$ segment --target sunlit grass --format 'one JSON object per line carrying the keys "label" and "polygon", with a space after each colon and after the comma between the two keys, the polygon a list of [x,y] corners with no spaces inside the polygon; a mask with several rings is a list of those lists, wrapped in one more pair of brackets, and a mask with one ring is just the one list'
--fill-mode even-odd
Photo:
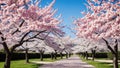
{"label": "sunlit grass", "polygon": [[[102,62],[94,61],[90,60],[86,60],[82,57],[79,57],[83,60],[81,61],[87,62],[87,63],[92,65],[96,67],[94,68],[113,68],[113,64],[112,63]],[[104,59],[102,60],[107,60],[107,58],[100,58],[100,60]],[[99,58],[96,59],[99,60]],[[120,68],[120,65],[119,66]]]}
{"label": "sunlit grass", "polygon": [[[35,64],[29,63],[25,63],[25,60],[15,60],[17,61],[12,61],[11,64],[11,68],[37,68],[41,65],[39,64]],[[0,68],[3,68],[4,64],[4,62],[0,62]]]}
{"label": "sunlit grass", "polygon": [[[36,58],[38,59],[29,59],[30,63],[26,63],[25,60],[15,60],[11,62],[11,68],[37,68],[41,65],[43,64],[39,64],[31,63],[32,61],[36,61],[41,62],[40,59]],[[50,58],[45,58],[44,57],[43,62],[52,62],[62,59],[59,57],[57,57],[57,60],[53,59],[53,60]],[[4,62],[0,62],[0,68],[3,68],[4,64]],[[64,56],[64,58],[65,58],[65,57]]]}

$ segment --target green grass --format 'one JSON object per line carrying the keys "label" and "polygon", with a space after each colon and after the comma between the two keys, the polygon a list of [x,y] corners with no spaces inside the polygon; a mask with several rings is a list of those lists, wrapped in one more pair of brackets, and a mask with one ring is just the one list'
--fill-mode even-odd
{"label": "green grass", "polygon": [[[113,65],[111,63],[101,62],[94,61],[90,60],[86,60],[81,57],[82,61],[87,62],[87,63],[92,65],[96,67],[94,68],[113,68]],[[120,68],[120,64],[119,67]],[[101,60],[101,59],[100,58],[100,60]]]}
{"label": "green grass", "polygon": [[86,62],[87,62],[87,63],[92,65],[96,67],[94,68],[113,68],[112,65],[107,64],[109,63],[98,62],[90,60],[82,60]]}
{"label": "green grass", "polygon": [[[37,64],[31,63],[26,63],[25,60],[15,60],[11,62],[11,68],[37,68],[41,65],[43,64]],[[57,60],[51,60],[51,58],[44,58],[43,61],[48,62],[53,62],[61,59],[59,58],[61,57],[57,57]],[[0,62],[0,68],[3,68],[4,64],[4,62]],[[40,59],[30,59],[30,62],[33,61],[40,61]]]}
{"label": "green grass", "polygon": [[[42,64],[36,64],[30,63],[26,63],[25,60],[14,60],[16,61],[12,61],[11,64],[11,68],[37,68]],[[0,62],[0,68],[3,68],[4,64],[4,62]]]}

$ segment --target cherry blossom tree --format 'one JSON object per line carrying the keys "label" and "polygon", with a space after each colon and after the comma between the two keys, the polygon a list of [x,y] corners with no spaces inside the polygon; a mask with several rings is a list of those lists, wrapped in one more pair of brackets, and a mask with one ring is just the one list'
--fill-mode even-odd
{"label": "cherry blossom tree", "polygon": [[54,5],[55,0],[52,1],[54,2],[52,2],[47,6],[42,8],[38,6],[39,2],[38,0],[35,4],[29,3],[32,1],[28,0],[0,0],[0,45],[1,43],[5,51],[6,55],[5,64],[4,63],[4,68],[10,68],[10,63],[13,51],[18,47],[22,45],[25,42],[29,41],[29,40],[34,38],[38,36],[40,34],[46,31],[52,31],[53,29],[57,31],[58,33],[59,31],[58,23],[59,24],[60,24],[60,20],[57,18],[53,17],[56,11],[57,10],[52,9],[53,3]]}
{"label": "cherry blossom tree", "polygon": [[57,53],[62,50],[60,47],[59,43],[55,41],[55,40],[54,36],[50,36],[46,37],[46,39],[44,41],[45,44],[50,47],[53,48],[54,52],[54,54],[52,51],[51,56],[52,60],[53,58],[53,54],[54,56],[54,58],[57,59]]}
{"label": "cherry blossom tree", "polygon": [[44,43],[43,44],[43,40],[51,33],[49,32],[45,32],[40,34],[39,35],[32,39],[31,39],[25,43],[22,43],[24,44],[20,47],[19,47],[15,49],[19,51],[20,50],[25,51],[25,55],[26,63],[29,63],[29,55],[28,54],[29,50],[34,51],[38,50],[40,53],[40,58],[42,62],[43,58],[43,54],[45,51],[46,47]]}
{"label": "cherry blossom tree", "polygon": [[61,37],[54,35],[54,40],[59,46],[60,50],[58,51],[62,60],[63,57],[64,45],[62,43]]}
{"label": "cherry blossom tree", "polygon": [[40,60],[43,61],[43,57],[46,47],[43,41],[34,41],[37,43],[34,45],[37,45],[33,48],[37,49],[37,50],[40,54]]}
{"label": "cherry blossom tree", "polygon": [[94,62],[96,52],[100,50],[102,50],[107,47],[103,46],[104,45],[99,45],[99,43],[92,41],[94,42],[88,42],[90,43],[88,47],[88,50],[90,50],[92,54],[92,59]]}
{"label": "cherry blossom tree", "polygon": [[57,35],[56,40],[57,38],[57,42],[59,42],[60,46],[61,49],[62,47],[62,52],[60,53],[65,52],[66,54],[66,58],[70,57],[70,55],[72,51],[71,47],[72,48],[73,47],[73,43],[72,40],[73,42],[72,38],[68,37],[70,36],[58,37]]}
{"label": "cherry blossom tree", "polygon": [[16,50],[17,51],[24,51],[25,53],[25,57],[26,63],[29,63],[29,51],[33,52],[34,51],[35,52],[37,48],[35,50],[35,47],[39,44],[34,42],[36,42],[36,39],[32,40],[34,39],[30,40],[22,44],[21,47],[17,47]]}
{"label": "cherry blossom tree", "polygon": [[[83,16],[85,17],[77,19],[75,22],[76,26],[77,26],[76,31],[77,29],[77,36],[91,39],[96,40],[100,40],[100,39],[104,40],[108,48],[109,50],[110,48],[110,50],[114,56],[113,62],[114,66],[114,68],[118,68],[118,40],[120,37],[120,12],[119,14],[120,10],[120,5],[118,4],[120,4],[119,0],[88,0],[88,6],[87,4],[88,12],[81,12],[85,15]],[[113,49],[110,45],[108,40],[115,40],[115,45],[113,45]]]}

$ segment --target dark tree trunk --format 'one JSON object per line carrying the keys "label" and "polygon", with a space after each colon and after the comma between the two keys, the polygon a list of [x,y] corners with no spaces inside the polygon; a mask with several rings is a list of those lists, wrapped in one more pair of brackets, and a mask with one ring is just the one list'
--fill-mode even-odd
{"label": "dark tree trunk", "polygon": [[43,61],[43,52],[40,52],[40,60]]}
{"label": "dark tree trunk", "polygon": [[92,59],[94,62],[95,56],[95,50],[92,50]]}
{"label": "dark tree trunk", "polygon": [[79,51],[78,55],[81,56],[79,55],[83,56]]}
{"label": "dark tree trunk", "polygon": [[118,68],[118,45],[116,45],[115,47],[114,45],[115,54],[113,54],[113,64],[114,68]]}
{"label": "dark tree trunk", "polygon": [[88,60],[88,52],[86,50],[85,55],[86,60]]}
{"label": "dark tree trunk", "polygon": [[61,51],[60,54],[61,59],[63,59],[63,55]]}
{"label": "dark tree trunk", "polygon": [[57,52],[56,50],[54,55],[55,61],[57,58]]}
{"label": "dark tree trunk", "polygon": [[68,59],[70,57],[70,53],[68,51]]}
{"label": "dark tree trunk", "polygon": [[86,53],[84,51],[83,56],[84,59],[86,57]]}
{"label": "dark tree trunk", "polygon": [[108,48],[112,53],[113,57],[113,66],[114,68],[118,68],[118,42],[116,38],[114,49],[109,45],[108,41],[103,38],[102,38],[105,42]]}
{"label": "dark tree trunk", "polygon": [[69,57],[71,57],[71,53],[69,53]]}
{"label": "dark tree trunk", "polygon": [[6,56],[5,61],[4,68],[10,68],[11,59],[12,55],[12,53],[7,53]]}
{"label": "dark tree trunk", "polygon": [[[4,68],[10,68],[11,60],[11,59],[13,52],[14,48],[10,49],[12,50],[10,51],[6,43],[5,42],[1,45],[3,45],[5,51],[6,57],[5,59]],[[5,40],[2,36],[2,40],[4,41]]]}
{"label": "dark tree trunk", "polygon": [[69,52],[68,57],[70,57],[70,53]]}
{"label": "dark tree trunk", "polygon": [[68,58],[68,53],[66,51],[66,58]]}
{"label": "dark tree trunk", "polygon": [[25,57],[26,63],[29,63],[29,58],[28,53],[28,49],[25,49]]}
{"label": "dark tree trunk", "polygon": [[53,52],[52,51],[51,56],[52,61],[54,57]]}

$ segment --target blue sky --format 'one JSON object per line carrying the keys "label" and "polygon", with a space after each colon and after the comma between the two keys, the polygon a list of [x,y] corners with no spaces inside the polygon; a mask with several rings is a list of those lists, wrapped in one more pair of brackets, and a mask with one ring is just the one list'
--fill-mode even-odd
{"label": "blue sky", "polygon": [[[56,0],[56,1],[53,7],[54,9],[58,9],[57,13],[56,14],[56,15],[60,15],[61,14],[62,15],[61,19],[63,20],[62,24],[67,26],[68,27],[73,28],[74,27],[72,23],[74,19],[77,19],[78,17],[82,17],[81,13],[79,12],[87,10],[86,9],[86,8],[84,4],[86,3],[86,0]],[[66,31],[66,35],[68,35],[72,37],[75,37],[75,35],[67,28],[62,29],[64,30],[65,33]],[[47,5],[51,2],[53,1],[51,0],[42,0],[41,2],[41,6]]]}

